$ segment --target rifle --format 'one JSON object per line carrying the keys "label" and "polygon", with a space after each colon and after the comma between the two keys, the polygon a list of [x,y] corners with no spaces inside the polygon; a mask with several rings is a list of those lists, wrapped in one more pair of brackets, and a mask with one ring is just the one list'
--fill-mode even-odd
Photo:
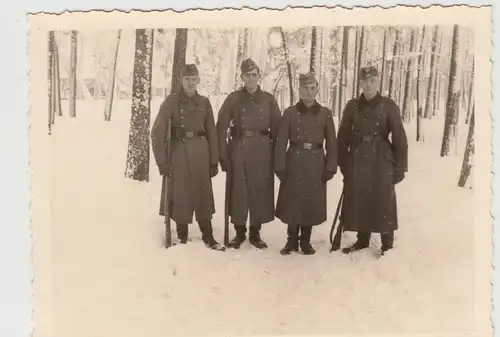
{"label": "rifle", "polygon": [[330,232],[330,239],[331,247],[330,252],[339,250],[340,249],[341,243],[341,236],[343,229],[342,222],[340,221],[335,234],[335,237],[333,237],[333,233],[335,228],[335,225],[339,217],[345,193],[345,188],[344,186],[337,206],[337,207],[335,215]]}
{"label": "rifle", "polygon": [[[226,180],[225,189],[225,202],[224,215],[225,219],[224,228],[224,246],[228,247],[229,241],[229,213],[231,194],[232,182],[232,178],[230,160],[227,160]],[[228,145],[229,143],[229,137],[230,137],[228,132]],[[228,159],[229,157],[229,145],[228,147]]]}
{"label": "rifle", "polygon": [[[163,177],[165,186],[164,193],[164,199],[165,221],[164,219],[165,227],[165,248],[168,248],[172,246],[171,233],[170,212],[171,190],[172,185],[172,181],[170,173]],[[170,119],[167,123],[167,138],[166,151],[167,161],[170,166],[171,159],[171,123]]]}

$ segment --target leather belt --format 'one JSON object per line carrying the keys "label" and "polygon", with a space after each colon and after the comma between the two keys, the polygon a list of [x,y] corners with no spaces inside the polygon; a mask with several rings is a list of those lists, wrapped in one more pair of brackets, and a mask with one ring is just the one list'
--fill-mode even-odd
{"label": "leather belt", "polygon": [[183,140],[189,139],[196,138],[206,137],[206,132],[202,131],[190,131],[180,130],[178,129],[173,132],[173,137],[174,139]]}
{"label": "leather belt", "polygon": [[319,149],[323,148],[323,144],[321,143],[300,142],[290,142],[291,147],[307,150]]}
{"label": "leather belt", "polygon": [[269,130],[250,130],[240,129],[232,127],[230,131],[231,137],[235,138],[239,138],[254,137],[260,135],[267,136],[271,135],[270,134]]}

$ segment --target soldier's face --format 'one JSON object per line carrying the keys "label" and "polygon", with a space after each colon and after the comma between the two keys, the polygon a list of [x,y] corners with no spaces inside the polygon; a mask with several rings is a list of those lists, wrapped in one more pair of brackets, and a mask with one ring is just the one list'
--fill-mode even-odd
{"label": "soldier's face", "polygon": [[306,84],[299,87],[299,94],[301,99],[306,102],[310,102],[314,101],[319,91],[318,86],[318,85],[315,81],[315,83]]}
{"label": "soldier's face", "polygon": [[195,76],[183,76],[182,79],[182,86],[184,91],[189,94],[193,94],[195,92],[200,81],[199,76],[193,75]]}
{"label": "soldier's face", "polygon": [[375,77],[371,77],[367,79],[361,80],[360,81],[360,85],[365,95],[370,97],[376,94],[377,91],[379,87],[379,78],[380,77],[376,76]]}
{"label": "soldier's face", "polygon": [[247,72],[242,75],[242,79],[246,88],[254,89],[257,87],[259,79],[259,72],[257,69],[253,69],[252,71]]}

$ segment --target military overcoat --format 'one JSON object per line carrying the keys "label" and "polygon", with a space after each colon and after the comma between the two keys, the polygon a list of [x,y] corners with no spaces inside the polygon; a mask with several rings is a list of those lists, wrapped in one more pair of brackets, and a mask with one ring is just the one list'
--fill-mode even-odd
{"label": "military overcoat", "polygon": [[275,172],[285,171],[284,178],[280,185],[276,209],[276,217],[286,224],[296,224],[304,226],[314,226],[325,222],[327,217],[327,184],[323,179],[323,174],[325,170],[333,173],[337,173],[337,154],[336,133],[331,111],[316,102],[309,108],[300,100],[296,105],[290,107],[285,110],[280,122],[279,132],[275,150]]}
{"label": "military overcoat", "polygon": [[[281,114],[277,102],[273,96],[259,87],[252,95],[244,88],[231,93],[225,100],[218,114],[217,125],[219,152],[221,165],[230,167],[231,187],[229,201],[229,213],[232,223],[239,225],[244,225],[249,217],[250,225],[257,225],[266,223],[274,220],[275,201],[274,194],[273,150]],[[245,136],[246,131],[252,132],[254,134]]]}
{"label": "military overcoat", "polygon": [[394,101],[378,94],[371,100],[367,100],[363,94],[358,98],[352,99],[346,105],[338,132],[339,165],[344,178],[345,195],[340,220],[345,231],[358,231],[384,233],[398,228],[398,220],[396,194],[393,181],[395,172],[406,172],[408,163],[408,144],[406,134],[398,106]]}
{"label": "military overcoat", "polygon": [[[213,112],[209,99],[196,93],[190,98],[181,88],[181,92],[170,94],[162,104],[151,130],[152,147],[157,166],[168,162],[165,149],[166,149],[168,121],[171,120],[172,129],[171,166],[172,172],[171,217],[176,223],[187,224],[192,223],[194,213],[197,221],[210,219],[215,212],[212,184],[210,174],[210,165],[218,165],[218,152],[217,137]],[[160,215],[164,215],[164,201],[165,181],[162,185],[160,208]],[[202,133],[192,137],[186,135],[198,132]]]}

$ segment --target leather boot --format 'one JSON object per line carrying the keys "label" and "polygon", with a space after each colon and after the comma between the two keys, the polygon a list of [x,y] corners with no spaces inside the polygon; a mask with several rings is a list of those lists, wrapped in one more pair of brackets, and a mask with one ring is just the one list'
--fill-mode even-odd
{"label": "leather boot", "polygon": [[371,233],[369,232],[358,232],[357,237],[357,239],[355,243],[349,247],[342,249],[342,252],[346,254],[364,249],[369,247],[369,243],[371,235]]}
{"label": "leather boot", "polygon": [[310,242],[312,231],[312,226],[301,226],[300,245],[301,251],[302,249],[303,254],[308,255],[312,255],[316,252]]}
{"label": "leather boot", "polygon": [[188,225],[186,224],[176,224],[176,229],[178,238],[181,244],[186,244],[188,239]]}
{"label": "leather boot", "polygon": [[213,235],[213,231],[212,224],[210,220],[203,220],[205,221],[200,221],[198,222],[200,229],[202,233],[202,239],[206,246],[211,249],[214,250],[221,251],[225,251],[226,249],[227,248],[222,245],[221,245],[214,239]]}
{"label": "leather boot", "polygon": [[385,252],[393,248],[394,240],[394,231],[390,231],[386,233],[381,233],[381,241],[382,245],[381,249],[381,253],[383,256]]}
{"label": "leather boot", "polygon": [[290,255],[292,251],[298,251],[298,235],[300,228],[300,226],[291,224],[289,224],[287,228],[287,234],[288,236],[287,241],[284,247],[280,252],[281,255]]}
{"label": "leather boot", "polygon": [[249,241],[250,243],[258,249],[264,249],[268,247],[268,245],[261,239],[260,234],[261,226],[260,224],[258,225],[250,226]]}
{"label": "leather boot", "polygon": [[236,232],[236,236],[228,243],[228,247],[231,248],[235,249],[239,249],[241,245],[246,239],[246,229],[245,225],[234,225],[234,228]]}

